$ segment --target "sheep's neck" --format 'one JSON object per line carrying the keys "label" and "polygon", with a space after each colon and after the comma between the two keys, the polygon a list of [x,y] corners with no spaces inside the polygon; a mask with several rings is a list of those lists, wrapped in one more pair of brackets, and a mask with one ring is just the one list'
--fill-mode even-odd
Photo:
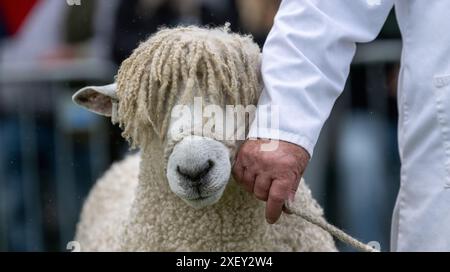
{"label": "sheep's neck", "polygon": [[[125,229],[124,238],[125,249],[138,250],[209,250],[205,246],[213,240],[218,238],[219,244],[229,244],[223,242],[228,240],[235,243],[242,242],[257,235],[262,236],[267,225],[264,221],[264,205],[239,187],[234,180],[230,181],[221,199],[217,204],[198,210],[193,209],[173,193],[170,189],[164,171],[164,165],[162,145],[155,143],[146,150],[142,150],[139,180],[135,197]],[[136,238],[136,234],[145,229],[152,234],[145,237]],[[179,248],[180,240],[186,239],[186,248]],[[177,244],[178,248],[170,248],[170,244]],[[171,243],[171,239],[177,239],[176,243]],[[155,249],[155,244],[160,247]],[[230,233],[231,228],[235,231]],[[145,245],[152,245],[150,248]]]}

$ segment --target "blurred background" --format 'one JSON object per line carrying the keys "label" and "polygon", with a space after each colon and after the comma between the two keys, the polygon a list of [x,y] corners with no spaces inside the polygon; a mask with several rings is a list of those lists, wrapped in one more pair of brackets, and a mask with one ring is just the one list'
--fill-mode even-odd
{"label": "blurred background", "polygon": [[[127,145],[120,135],[119,129],[111,125],[108,119],[95,116],[73,105],[71,95],[82,86],[108,83],[112,82],[118,66],[139,43],[162,26],[186,25],[190,24],[220,26],[230,21],[233,31],[253,34],[256,42],[262,46],[271,27],[280,1],[275,0],[16,0],[0,0],[0,251],[66,251],[66,244],[72,240],[82,203],[94,182],[108,167],[111,163],[124,157],[128,151]],[[396,132],[397,124],[396,98],[397,78],[401,48],[400,36],[395,17],[392,13],[378,38],[374,43],[359,45],[347,85],[322,133],[312,161],[306,173],[306,179],[330,221],[365,242],[378,241],[383,251],[389,250],[389,234],[391,215],[399,185],[399,163]],[[340,250],[351,250],[340,244]]]}

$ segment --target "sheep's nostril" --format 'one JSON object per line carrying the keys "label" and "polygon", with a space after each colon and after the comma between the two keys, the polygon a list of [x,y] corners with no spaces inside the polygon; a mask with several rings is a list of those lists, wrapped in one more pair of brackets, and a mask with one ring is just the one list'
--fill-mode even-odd
{"label": "sheep's nostril", "polygon": [[212,160],[208,160],[203,166],[193,169],[189,169],[183,168],[178,165],[176,169],[178,173],[179,174],[190,181],[194,183],[201,182],[202,178],[206,176],[214,166],[214,162]]}

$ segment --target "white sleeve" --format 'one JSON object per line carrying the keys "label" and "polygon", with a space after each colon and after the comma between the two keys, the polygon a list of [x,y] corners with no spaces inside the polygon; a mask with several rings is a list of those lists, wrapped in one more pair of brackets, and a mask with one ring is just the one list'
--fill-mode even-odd
{"label": "white sleeve", "polygon": [[[394,0],[283,0],[263,50],[262,63],[262,74],[265,87],[260,98],[255,120],[251,126],[248,137],[257,138],[277,139],[294,143],[303,147],[312,155],[313,151],[323,125],[330,113],[335,101],[342,92],[349,73],[350,65],[356,49],[356,42],[368,42],[375,39],[393,6]],[[271,123],[262,117],[273,115],[277,112],[279,117],[277,121]]]}

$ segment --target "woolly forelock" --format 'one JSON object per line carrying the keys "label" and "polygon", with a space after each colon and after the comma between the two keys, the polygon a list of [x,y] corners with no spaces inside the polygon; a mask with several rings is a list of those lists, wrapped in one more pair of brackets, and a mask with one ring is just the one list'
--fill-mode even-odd
{"label": "woolly forelock", "polygon": [[259,71],[260,59],[260,48],[253,42],[252,37],[234,34],[226,26],[222,28],[179,27],[170,29],[162,29],[140,45],[122,64],[116,78],[118,86],[117,93],[119,101],[118,114],[118,120],[123,131],[122,136],[130,142],[132,148],[145,145],[155,136],[164,140],[166,136],[172,108],[176,105],[189,104],[195,96],[207,98],[208,102],[220,105],[243,105],[256,104],[262,85]]}

